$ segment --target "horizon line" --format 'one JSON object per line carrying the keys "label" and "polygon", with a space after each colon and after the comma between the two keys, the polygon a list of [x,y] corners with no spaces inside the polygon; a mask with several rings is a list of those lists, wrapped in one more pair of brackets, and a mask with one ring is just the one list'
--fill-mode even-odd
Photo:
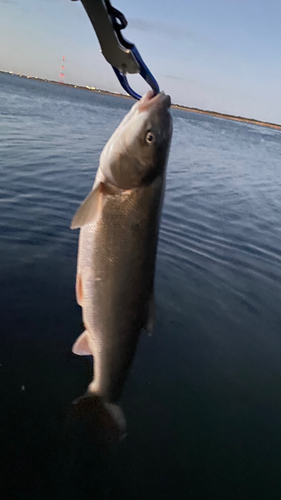
{"label": "horizon line", "polygon": [[[235,121],[243,122],[274,129],[281,130],[281,124],[274,123],[260,120],[252,118],[248,118],[237,115],[232,115],[215,111],[208,110],[204,110],[199,108],[186,106],[180,104],[172,103],[171,105],[174,109],[178,109],[189,112],[208,115],[224,119]],[[54,84],[71,87],[98,93],[101,93],[112,96],[133,99],[129,94],[124,94],[120,92],[111,91],[94,87],[73,84],[71,83],[60,82],[56,80],[51,80],[44,78],[28,75],[0,69],[0,73],[4,73],[33,80],[42,81]]]}

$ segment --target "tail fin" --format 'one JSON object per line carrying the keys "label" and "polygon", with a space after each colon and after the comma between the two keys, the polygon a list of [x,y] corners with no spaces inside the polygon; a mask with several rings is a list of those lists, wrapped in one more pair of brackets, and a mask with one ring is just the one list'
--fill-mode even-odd
{"label": "tail fin", "polygon": [[81,420],[91,429],[91,433],[94,433],[97,440],[106,443],[116,443],[122,440],[126,435],[126,422],[122,408],[118,405],[106,403],[97,395],[89,391],[87,391],[84,395],[73,402],[73,407],[72,416]]}

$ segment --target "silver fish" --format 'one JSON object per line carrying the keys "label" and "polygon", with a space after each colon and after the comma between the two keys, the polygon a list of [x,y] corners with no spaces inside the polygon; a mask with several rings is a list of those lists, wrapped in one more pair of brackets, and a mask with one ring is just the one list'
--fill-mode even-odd
{"label": "silver fish", "polygon": [[120,432],[124,432],[125,424],[123,413],[118,404],[127,375],[136,349],[138,338],[142,329],[151,330],[153,325],[154,299],[153,287],[158,234],[161,211],[165,188],[166,166],[172,132],[172,120],[169,110],[171,98],[163,93],[154,96],[151,90],[141,100],[134,105],[108,141],[100,157],[100,164],[92,190],[80,207],[73,219],[71,229],[81,228],[79,242],[76,288],[77,303],[82,307],[85,330],[77,339],[72,349],[73,353],[80,355],[92,355],[94,359],[94,379],[90,384],[86,393],[79,401],[80,405],[83,398],[104,410],[119,427]]}

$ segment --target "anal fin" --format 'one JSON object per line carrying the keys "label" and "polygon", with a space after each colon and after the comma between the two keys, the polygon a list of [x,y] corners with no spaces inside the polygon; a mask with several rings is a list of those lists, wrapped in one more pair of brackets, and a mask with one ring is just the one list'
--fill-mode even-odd
{"label": "anal fin", "polygon": [[89,334],[86,329],[77,339],[74,344],[72,348],[72,352],[75,354],[82,356],[93,355],[93,354],[90,347],[90,338]]}

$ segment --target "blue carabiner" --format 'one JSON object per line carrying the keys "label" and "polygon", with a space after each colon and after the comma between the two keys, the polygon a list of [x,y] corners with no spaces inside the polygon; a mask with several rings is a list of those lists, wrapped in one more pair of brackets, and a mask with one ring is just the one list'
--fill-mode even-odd
{"label": "blue carabiner", "polygon": [[[156,80],[144,62],[139,53],[136,47],[133,45],[130,49],[134,56],[140,68],[140,74],[143,78],[150,86],[154,92],[155,96],[160,91],[159,86]],[[113,69],[121,85],[126,92],[134,98],[139,100],[142,97],[132,89],[128,82],[127,77],[116,68],[117,67],[112,66]]]}
{"label": "blue carabiner", "polygon": [[[121,52],[124,48],[123,54],[128,55],[129,51],[131,52],[135,61],[133,61],[133,71],[131,66],[130,73],[139,72],[142,77],[150,86],[155,94],[159,93],[159,87],[157,82],[143,60],[134,44],[125,39],[121,32],[128,24],[124,15],[118,10],[112,6],[110,0],[81,0],[84,7],[97,34],[101,47],[103,50],[104,39],[101,35],[101,25],[104,21],[106,24],[106,32],[112,29],[116,36],[120,44],[117,48],[117,52]],[[116,66],[116,58],[113,58],[113,62],[112,67],[121,85],[125,91],[135,99],[141,99],[141,96],[132,89],[128,82],[126,75],[126,71],[122,71],[122,67],[126,68],[126,64],[118,64],[118,69]],[[110,52],[109,47],[105,45],[105,57],[110,64]],[[116,39],[113,35],[110,43],[116,43],[112,40]],[[100,19],[101,24],[98,23]]]}
{"label": "blue carabiner", "polygon": [[[155,96],[160,91],[159,86],[156,80],[144,62],[140,54],[134,44],[130,42],[123,36],[121,32],[127,25],[127,21],[124,15],[119,11],[111,5],[110,0],[105,0],[106,5],[110,16],[112,21],[113,27],[118,38],[121,44],[132,52],[133,55],[139,66],[140,70],[139,72],[142,77],[150,86],[154,92]],[[126,92],[134,98],[139,100],[142,97],[132,89],[128,82],[127,78],[124,73],[120,72],[120,70],[112,65],[112,67],[121,85]]]}

